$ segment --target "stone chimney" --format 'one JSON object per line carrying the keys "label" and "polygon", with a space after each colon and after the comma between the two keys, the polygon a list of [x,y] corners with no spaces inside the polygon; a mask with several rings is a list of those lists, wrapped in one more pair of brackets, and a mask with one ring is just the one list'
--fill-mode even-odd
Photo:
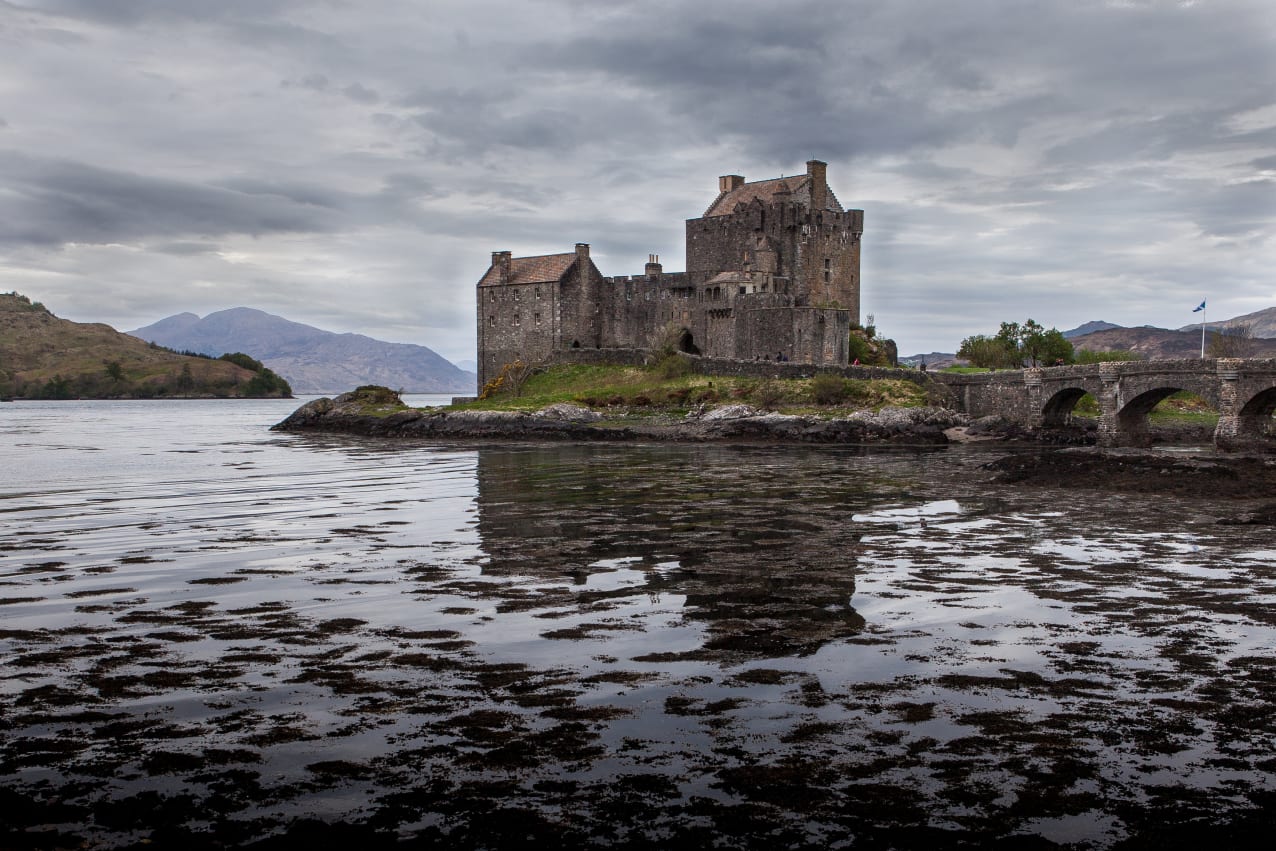
{"label": "stone chimney", "polygon": [[662,272],[662,266],[659,260],[659,255],[649,254],[648,262],[646,263],[644,272],[646,276],[651,277],[661,276]]}
{"label": "stone chimney", "polygon": [[721,193],[731,192],[744,184],[745,180],[743,176],[739,175],[727,175],[719,177],[719,188]]}
{"label": "stone chimney", "polygon": [[494,251],[492,254],[492,266],[496,273],[498,283],[508,283],[511,278],[511,269],[512,253],[509,251]]}
{"label": "stone chimney", "polygon": [[582,270],[587,264],[590,257],[590,246],[586,243],[576,243],[575,250],[577,262],[581,264]]}
{"label": "stone chimney", "polygon": [[827,204],[827,182],[826,178],[827,164],[821,161],[812,159],[806,163],[807,173],[811,179],[811,208],[813,212],[823,211]]}

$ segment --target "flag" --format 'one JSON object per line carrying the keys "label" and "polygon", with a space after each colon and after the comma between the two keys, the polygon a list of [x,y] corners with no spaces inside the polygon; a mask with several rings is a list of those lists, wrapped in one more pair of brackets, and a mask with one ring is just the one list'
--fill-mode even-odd
{"label": "flag", "polygon": [[1192,312],[1200,312],[1206,309],[1206,302],[1204,299],[1198,307],[1194,308]]}

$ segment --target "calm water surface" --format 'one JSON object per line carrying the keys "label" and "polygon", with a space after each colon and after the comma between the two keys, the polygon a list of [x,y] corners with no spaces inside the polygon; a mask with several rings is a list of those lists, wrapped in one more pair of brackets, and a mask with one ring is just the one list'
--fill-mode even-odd
{"label": "calm water surface", "polygon": [[1215,834],[1241,843],[1276,812],[1276,545],[1269,528],[1217,525],[1234,505],[993,487],[981,465],[1005,449],[878,450],[744,446],[425,445],[278,434],[267,431],[299,402],[259,401],[3,403],[0,418],[0,846],[122,846],[145,840],[233,845],[345,826],[352,841],[407,839],[456,847],[512,847],[529,839],[584,847],[691,840],[722,847],[967,846],[1018,835],[1049,846],[1101,847]]}

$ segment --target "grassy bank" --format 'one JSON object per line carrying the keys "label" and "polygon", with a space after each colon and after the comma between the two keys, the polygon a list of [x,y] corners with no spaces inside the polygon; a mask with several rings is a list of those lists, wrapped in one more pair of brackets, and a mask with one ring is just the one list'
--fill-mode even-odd
{"label": "grassy bank", "polygon": [[520,384],[517,380],[503,382],[501,389],[490,397],[456,407],[474,410],[536,410],[554,403],[570,403],[600,410],[624,410],[632,416],[681,414],[699,405],[746,404],[762,409],[787,413],[842,413],[855,409],[879,409],[885,406],[915,407],[927,404],[926,390],[911,381],[849,379],[829,373],[806,379],[769,379],[702,375],[690,372],[682,361],[672,359],[648,367],[559,364],[529,375]]}
{"label": "grassy bank", "polygon": [[[1186,391],[1180,391],[1161,401],[1149,414],[1149,423],[1153,426],[1216,426],[1219,414],[1207,401],[1196,395]],[[1085,394],[1073,410],[1074,416],[1097,419],[1099,415],[1098,402],[1089,394]]]}

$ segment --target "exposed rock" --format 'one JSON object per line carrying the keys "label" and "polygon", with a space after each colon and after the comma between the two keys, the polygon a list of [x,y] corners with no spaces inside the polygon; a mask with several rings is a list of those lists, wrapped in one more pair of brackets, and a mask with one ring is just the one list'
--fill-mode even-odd
{"label": "exposed rock", "polygon": [[602,419],[602,414],[581,406],[564,403],[557,403],[541,409],[533,414],[535,417],[566,422],[592,422]]}
{"label": "exposed rock", "polygon": [[1255,525],[1276,526],[1276,503],[1269,503],[1230,517],[1222,518],[1216,522],[1221,525]]}
{"label": "exposed rock", "polygon": [[760,412],[754,407],[743,404],[733,404],[712,409],[702,415],[701,419],[705,421],[712,421],[757,416]]}
{"label": "exposed rock", "polygon": [[[1173,493],[1203,498],[1258,498],[1268,496],[1276,490],[1276,460],[1253,457],[1215,455],[1211,453],[1185,455],[1124,449],[1070,448],[1045,452],[1026,452],[1008,456],[984,466],[997,474],[994,482],[1020,485],[1140,493]],[[1262,523],[1260,511],[1252,522]]]}

